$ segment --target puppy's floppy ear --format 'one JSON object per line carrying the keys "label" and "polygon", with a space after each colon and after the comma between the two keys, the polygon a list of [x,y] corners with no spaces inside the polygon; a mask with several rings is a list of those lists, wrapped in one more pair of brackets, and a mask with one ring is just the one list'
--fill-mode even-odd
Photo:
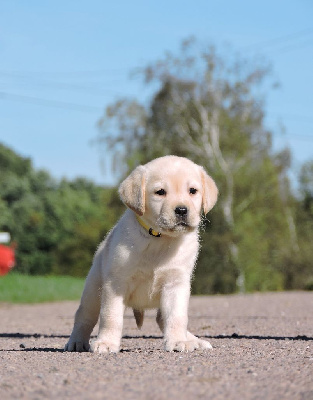
{"label": "puppy's floppy ear", "polygon": [[121,199],[125,205],[131,209],[140,216],[144,214],[145,210],[145,177],[146,175],[144,166],[138,166],[120,185],[119,190],[119,194]]}
{"label": "puppy's floppy ear", "polygon": [[202,207],[203,207],[204,214],[207,214],[214,206],[217,200],[218,194],[218,190],[216,185],[213,179],[207,174],[205,170],[201,167],[201,177],[203,189]]}

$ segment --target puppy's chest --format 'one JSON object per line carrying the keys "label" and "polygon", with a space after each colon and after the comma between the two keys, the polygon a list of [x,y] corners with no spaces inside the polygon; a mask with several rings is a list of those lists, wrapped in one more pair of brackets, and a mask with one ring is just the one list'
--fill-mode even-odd
{"label": "puppy's chest", "polygon": [[159,306],[161,286],[160,282],[161,282],[157,272],[151,269],[147,270],[137,269],[129,278],[125,297],[125,301],[126,305],[131,307],[140,309],[149,308],[155,308]]}
{"label": "puppy's chest", "polygon": [[164,240],[156,238],[143,248],[139,248],[139,251],[134,253],[134,256],[132,262],[133,265],[136,269],[141,270],[145,273],[149,271],[154,271],[160,268],[177,263],[180,263],[180,259],[184,252],[184,246],[180,243],[168,243]]}
{"label": "puppy's chest", "polygon": [[159,307],[161,292],[163,286],[172,281],[178,279],[180,275],[184,275],[191,273],[195,258],[194,256],[197,251],[197,242],[188,243],[189,246],[184,246],[183,242],[168,243],[155,237],[155,241],[150,242],[150,245],[140,249],[140,251],[133,254],[128,263],[128,268],[127,289],[125,299],[126,305],[138,309],[151,308],[155,308]]}
{"label": "puppy's chest", "polygon": [[159,246],[156,244],[150,245],[140,253],[137,259],[137,264],[139,269],[143,269],[145,271],[149,270],[153,270],[165,264],[170,260],[174,259],[174,254],[175,252],[172,247],[166,246]]}

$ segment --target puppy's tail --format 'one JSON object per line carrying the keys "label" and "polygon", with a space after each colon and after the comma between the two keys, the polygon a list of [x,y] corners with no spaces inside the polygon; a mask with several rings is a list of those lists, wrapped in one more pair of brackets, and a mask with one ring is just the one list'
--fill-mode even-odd
{"label": "puppy's tail", "polygon": [[135,318],[138,329],[142,329],[141,328],[143,324],[144,314],[144,310],[133,309],[133,313]]}

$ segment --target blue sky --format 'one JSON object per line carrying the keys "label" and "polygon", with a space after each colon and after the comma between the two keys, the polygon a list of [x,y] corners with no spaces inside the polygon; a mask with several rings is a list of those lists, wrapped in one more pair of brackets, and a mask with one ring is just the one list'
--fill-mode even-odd
{"label": "blue sky", "polygon": [[[275,76],[281,84],[280,89],[268,94],[266,124],[274,132],[274,146],[277,150],[287,145],[293,152],[293,174],[297,174],[302,163],[313,158],[313,4],[311,0],[265,0],[261,1],[201,0],[116,1],[94,0],[56,0],[49,2],[34,0],[12,0],[0,2],[0,141],[24,156],[31,157],[35,167],[47,169],[55,178],[85,176],[101,184],[113,184],[114,179],[108,171],[104,173],[100,167],[101,159],[109,158],[108,154],[100,154],[99,148],[91,143],[98,133],[96,125],[107,105],[123,95],[144,99],[150,93],[139,80],[129,80],[130,71],[161,57],[166,50],[175,51],[182,40],[194,34],[202,43],[212,43],[218,46],[228,43],[245,56],[264,55],[272,64]],[[281,125],[285,128],[282,134]]]}

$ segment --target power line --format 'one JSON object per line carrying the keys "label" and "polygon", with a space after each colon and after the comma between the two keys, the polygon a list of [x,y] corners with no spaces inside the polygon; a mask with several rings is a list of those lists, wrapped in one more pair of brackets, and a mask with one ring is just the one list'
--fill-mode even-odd
{"label": "power line", "polygon": [[266,117],[271,119],[276,118],[282,119],[295,120],[307,123],[312,123],[313,121],[313,116],[304,115],[286,114],[283,113],[283,114],[276,112],[266,112]]}
{"label": "power line", "polygon": [[[109,75],[107,81],[103,81],[97,80],[98,81],[90,80],[86,81],[82,80],[77,81],[77,76],[74,81],[68,80],[67,82],[56,80],[52,77],[28,76],[22,74],[6,73],[0,71],[0,77],[2,76],[4,79],[9,76],[11,84],[12,82],[20,86],[25,85],[32,87],[41,88],[50,88],[58,90],[64,90],[72,92],[80,92],[86,94],[98,95],[102,96],[108,94],[122,96],[122,93],[121,93],[115,89],[117,85],[122,82],[121,79],[116,78],[112,79]],[[9,82],[6,78],[5,83]]]}
{"label": "power line", "polygon": [[263,47],[270,47],[274,45],[285,43],[290,41],[296,39],[313,34],[313,29],[309,28],[311,29],[306,29],[301,31],[286,35],[267,40],[248,45],[243,47],[242,50],[247,50],[252,49],[253,51],[256,47],[258,50]]}
{"label": "power line", "polygon": [[[86,105],[74,103],[71,103],[41,98],[29,96],[14,94],[0,91],[0,100],[5,100],[14,101],[41,106],[48,107],[65,109],[83,112],[87,112],[92,113],[96,112],[103,111],[103,107]],[[293,134],[288,133],[281,138],[288,138],[292,140],[304,140],[309,141],[313,140],[313,136],[309,135]]]}
{"label": "power line", "polygon": [[313,135],[307,134],[299,134],[286,132],[284,134],[273,131],[272,134],[275,138],[285,140],[283,139],[294,140],[300,140],[309,141],[313,141]]}
{"label": "power line", "polygon": [[287,133],[284,137],[287,139],[292,140],[309,141],[313,141],[313,136],[311,135],[294,134],[291,134]]}
{"label": "power line", "polygon": [[288,45],[278,49],[271,49],[267,52],[270,54],[273,54],[278,55],[286,53],[291,51],[298,50],[302,50],[302,49],[312,45],[312,41],[308,41],[310,42],[299,43],[301,44],[297,43],[290,45]]}
{"label": "power line", "polygon": [[[28,86],[38,88],[48,88],[58,90],[64,90],[72,92],[79,92],[87,94],[98,95],[104,95],[108,93],[116,95],[120,95],[120,93],[114,89],[108,88],[103,87],[103,83],[95,82],[91,82],[84,85],[77,84],[73,83],[69,83],[53,81],[48,81],[38,80],[34,78],[29,79],[23,78],[24,82],[18,82],[19,88],[21,85]],[[114,81],[110,81],[111,84],[114,85]]]}
{"label": "power line", "polygon": [[92,77],[106,74],[107,75],[117,74],[119,75],[127,73],[131,70],[129,69],[131,68],[125,67],[124,68],[91,70],[57,71],[31,71],[23,70],[25,71],[17,70],[0,70],[0,74],[4,75],[8,75],[16,77],[22,77],[29,78],[30,75],[41,76],[45,75],[51,78],[63,76],[71,76],[69,77],[78,76],[88,76],[86,77],[92,76]]}
{"label": "power line", "polygon": [[33,104],[41,106],[57,108],[65,109],[83,112],[88,112],[92,113],[96,112],[103,111],[103,107],[85,105],[52,100],[29,96],[21,95],[14,94],[0,91],[0,100],[7,100],[20,102],[29,104]]}

